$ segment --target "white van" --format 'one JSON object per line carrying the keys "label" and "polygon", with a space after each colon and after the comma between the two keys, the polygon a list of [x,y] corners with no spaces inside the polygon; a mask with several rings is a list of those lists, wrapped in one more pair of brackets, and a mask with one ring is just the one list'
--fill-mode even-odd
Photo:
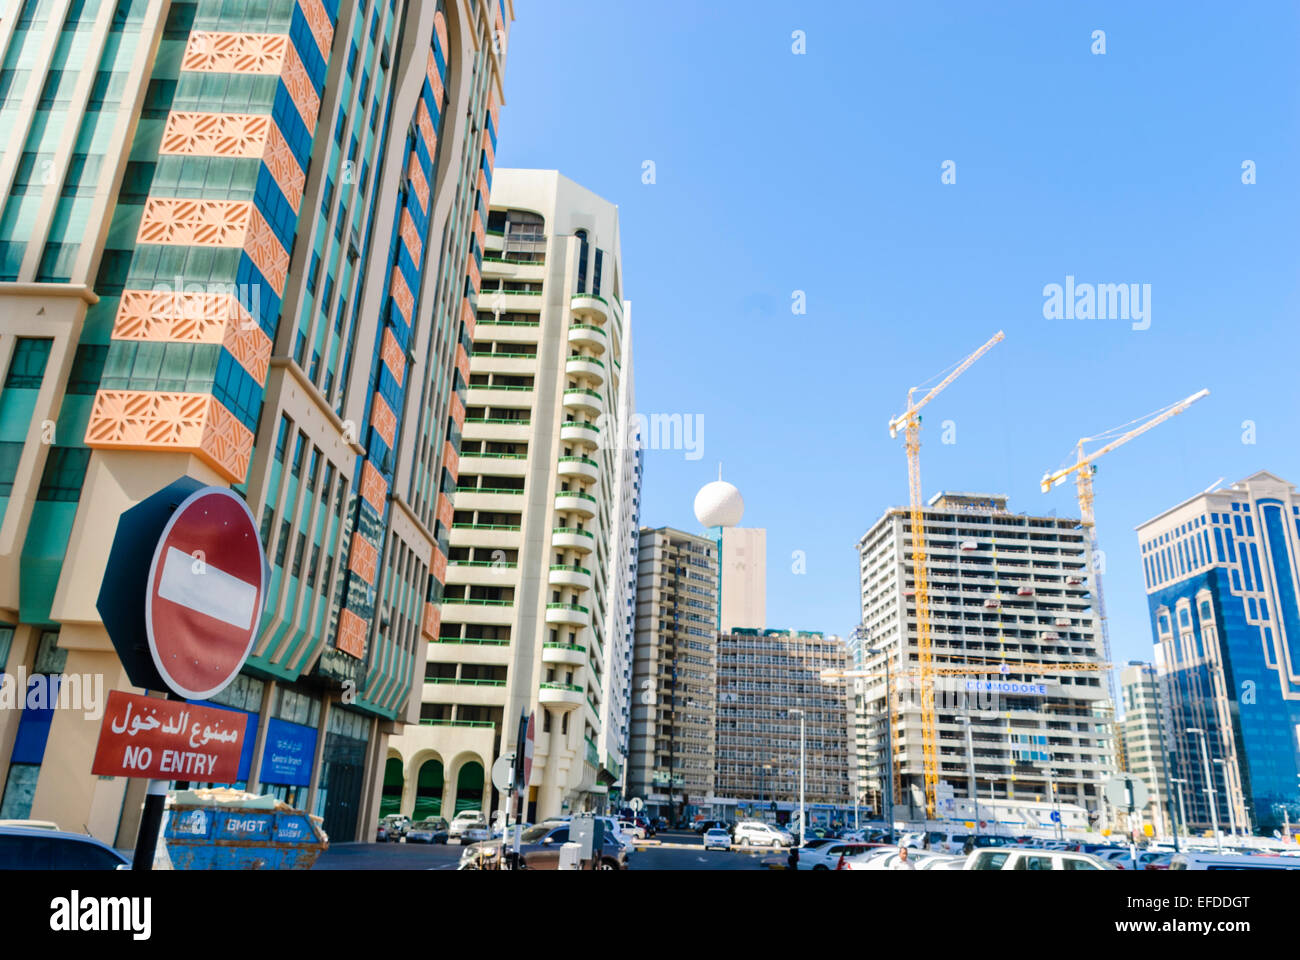
{"label": "white van", "polygon": [[733,835],[734,843],[739,846],[750,846],[787,847],[794,845],[794,840],[791,834],[765,822],[753,820],[745,820],[737,823]]}
{"label": "white van", "polygon": [[1083,853],[1015,847],[977,849],[967,857],[963,870],[1048,870],[1052,871],[1071,870],[1098,871],[1118,869],[1115,865],[1096,856]]}
{"label": "white van", "polygon": [[1278,855],[1227,854],[1188,852],[1182,852],[1173,856],[1169,866],[1170,870],[1300,870],[1300,858]]}

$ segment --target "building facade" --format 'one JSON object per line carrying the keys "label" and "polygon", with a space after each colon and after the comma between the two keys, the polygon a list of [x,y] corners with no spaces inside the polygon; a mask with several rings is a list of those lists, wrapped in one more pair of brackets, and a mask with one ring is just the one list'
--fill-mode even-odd
{"label": "building facade", "polygon": [[631,305],[624,303],[618,208],[553,171],[496,170],[468,375],[468,388],[439,629],[428,641],[419,724],[392,741],[385,793],[402,812],[445,815],[477,807],[486,815],[500,808],[486,775],[501,754],[514,752],[520,714],[537,715],[534,764],[525,819],[535,821],[569,811],[604,808],[620,783],[627,741],[632,636],[629,568],[636,542],[640,463],[639,444],[625,436],[633,410]]}
{"label": "building facade", "polygon": [[761,528],[722,527],[716,529],[721,558],[719,628],[723,633],[738,629],[762,630],[766,628],[766,530]]}
{"label": "building facade", "polygon": [[631,743],[629,758],[629,795],[642,798],[650,814],[676,820],[714,794],[716,718],[717,657],[718,549],[714,540],[666,527],[640,529],[637,565],[637,595]]}
{"label": "building facade", "polygon": [[853,805],[850,771],[851,735],[847,684],[842,680],[823,680],[822,671],[849,669],[848,651],[842,639],[817,633],[776,630],[737,630],[719,635],[717,643],[717,765],[714,807],[733,816],[756,815],[785,820],[772,814],[797,810],[800,790],[800,717],[796,711],[803,711],[804,795],[809,808],[842,811]]}
{"label": "building facade", "polygon": [[[0,614],[9,626],[5,670],[104,677],[107,688],[130,689],[95,606],[119,514],[183,474],[237,491],[258,519],[271,572],[266,613],[243,673],[213,703],[248,713],[250,738],[238,781],[318,812],[335,839],[367,836],[377,811],[387,737],[417,715],[427,635],[436,636],[464,409],[512,0],[269,0],[258,4],[153,0],[25,0],[0,23],[0,131],[17,147],[0,159],[0,339],[3,520],[0,530]],[[99,723],[67,709],[0,716],[4,816],[33,816],[80,827],[121,847],[134,837],[145,783],[89,775]],[[301,761],[287,773],[261,761],[284,743]]]}
{"label": "building facade", "polygon": [[1184,798],[1187,819],[1193,830],[1238,828],[1269,834],[1300,817],[1300,625],[1300,498],[1290,483],[1262,470],[1228,488],[1196,495],[1138,527],[1155,648],[1170,717],[1169,751],[1173,778],[1187,781]]}
{"label": "building facade", "polygon": [[1168,767],[1166,746],[1169,726],[1160,678],[1153,664],[1131,660],[1122,670],[1120,680],[1123,714],[1120,729],[1122,749],[1117,751],[1120,768],[1142,779],[1149,792],[1149,801],[1141,813],[1142,823],[1150,823],[1160,835],[1169,836],[1173,833],[1167,791],[1168,779],[1171,775]]}
{"label": "building facade", "polygon": [[[954,796],[969,799],[972,791],[989,798],[1043,802],[1052,795],[1103,817],[1102,786],[1114,770],[1112,712],[1104,670],[1104,645],[1091,594],[1088,550],[1077,520],[1011,514],[1002,495],[940,493],[924,509],[931,616],[931,653],[936,670],[967,670],[935,677],[939,778],[954,787]],[[862,652],[861,666],[875,675],[862,681],[859,766],[877,794],[889,782],[884,733],[891,719],[897,816],[923,817],[925,809],[921,700],[916,672],[917,638],[910,509],[890,508],[859,542],[863,629],[874,654]],[[1045,673],[1038,664],[1082,664],[1078,673]],[[964,722],[968,718],[974,756],[970,764]],[[886,659],[893,703],[886,706]]]}

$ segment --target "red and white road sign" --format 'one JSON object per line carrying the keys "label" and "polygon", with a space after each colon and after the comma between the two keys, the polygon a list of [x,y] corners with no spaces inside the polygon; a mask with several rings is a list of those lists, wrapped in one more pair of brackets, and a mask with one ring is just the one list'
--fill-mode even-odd
{"label": "red and white road sign", "polygon": [[145,622],[149,649],[159,673],[175,693],[190,699],[206,699],[222,690],[238,673],[250,651],[260,623],[266,600],[265,556],[256,523],[245,501],[227,488],[209,487],[196,491],[178,506],[160,536],[149,572]]}
{"label": "red and white road sign", "polygon": [[521,795],[525,795],[530,784],[533,764],[535,733],[535,714],[530,712],[526,733],[524,749],[524,769],[522,781],[518,786]]}
{"label": "red and white road sign", "polygon": [[248,716],[241,712],[193,705],[178,701],[142,696],[115,690],[110,692],[91,771],[93,775],[225,783],[237,781]]}

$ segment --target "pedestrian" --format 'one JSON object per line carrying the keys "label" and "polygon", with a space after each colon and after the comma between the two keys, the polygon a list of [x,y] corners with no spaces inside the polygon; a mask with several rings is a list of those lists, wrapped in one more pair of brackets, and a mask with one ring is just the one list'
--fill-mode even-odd
{"label": "pedestrian", "polygon": [[787,869],[793,871],[797,871],[798,867],[799,853],[799,847],[797,843],[791,845],[787,858]]}
{"label": "pedestrian", "polygon": [[900,845],[898,857],[892,865],[890,869],[897,870],[916,870],[915,863],[908,857],[908,848],[904,845]]}
{"label": "pedestrian", "polygon": [[931,849],[931,835],[927,831],[923,836],[922,845],[922,849],[928,851]]}
{"label": "pedestrian", "polygon": [[963,855],[969,855],[974,850],[975,846],[974,837],[968,835],[963,846]]}

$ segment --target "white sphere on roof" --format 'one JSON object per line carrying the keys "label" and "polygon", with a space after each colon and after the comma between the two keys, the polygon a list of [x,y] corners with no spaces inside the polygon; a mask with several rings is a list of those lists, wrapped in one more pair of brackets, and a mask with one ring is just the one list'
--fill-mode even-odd
{"label": "white sphere on roof", "polygon": [[718,527],[734,527],[740,523],[744,510],[744,501],[738,489],[730,483],[720,480],[707,483],[697,494],[694,503],[694,511],[697,519],[705,528]]}

